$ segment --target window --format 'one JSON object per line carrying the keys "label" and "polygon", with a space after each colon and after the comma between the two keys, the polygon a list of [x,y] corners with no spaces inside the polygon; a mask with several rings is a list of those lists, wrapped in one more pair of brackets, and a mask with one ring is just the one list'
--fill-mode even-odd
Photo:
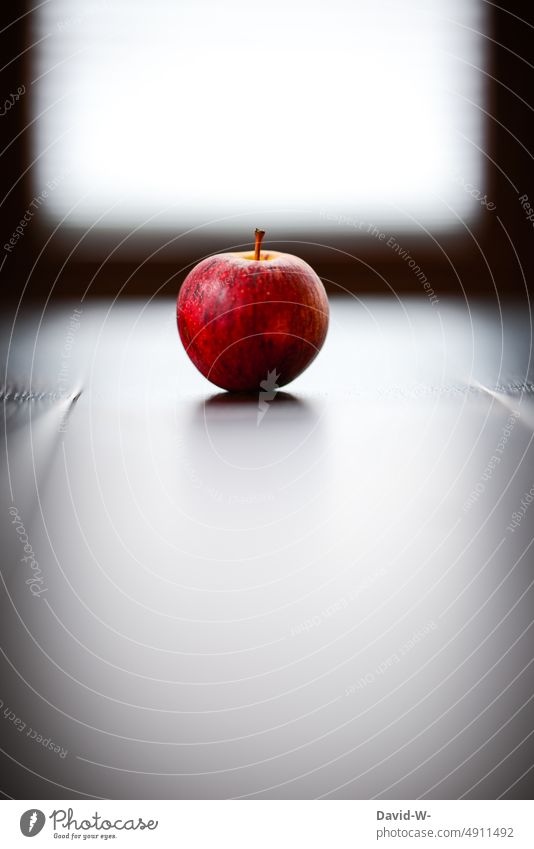
{"label": "window", "polygon": [[38,188],[52,182],[46,209],[52,223],[66,217],[66,226],[97,229],[144,227],[174,230],[216,222],[228,231],[237,230],[242,216],[260,212],[263,226],[287,225],[293,233],[332,230],[338,220],[360,218],[383,227],[454,230],[460,219],[474,219],[481,207],[465,185],[484,189],[484,3],[474,0],[274,0],[267,4],[209,0],[108,0],[50,0],[36,9],[33,41],[40,40],[32,73],[35,121],[34,139],[35,177]]}

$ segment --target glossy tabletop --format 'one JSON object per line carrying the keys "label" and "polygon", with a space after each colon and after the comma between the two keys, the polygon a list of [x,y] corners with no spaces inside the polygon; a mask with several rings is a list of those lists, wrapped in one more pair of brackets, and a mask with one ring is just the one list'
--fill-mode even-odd
{"label": "glossy tabletop", "polygon": [[1,792],[17,798],[487,798],[528,796],[533,758],[533,526],[534,512],[532,340],[529,312],[511,305],[450,301],[339,298],[333,301],[330,331],[324,349],[306,373],[270,400],[234,397],[217,390],[195,371],[178,341],[173,301],[76,302],[45,309],[25,305],[2,328],[5,437],[1,496],[2,560],[1,611]]}

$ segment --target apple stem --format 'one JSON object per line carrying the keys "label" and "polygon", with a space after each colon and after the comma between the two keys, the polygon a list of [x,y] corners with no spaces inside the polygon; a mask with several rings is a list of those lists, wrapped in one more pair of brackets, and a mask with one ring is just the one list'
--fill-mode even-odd
{"label": "apple stem", "polygon": [[265,235],[265,231],[256,228],[255,233],[255,252],[254,257],[255,261],[259,261],[261,258],[260,253],[262,240]]}

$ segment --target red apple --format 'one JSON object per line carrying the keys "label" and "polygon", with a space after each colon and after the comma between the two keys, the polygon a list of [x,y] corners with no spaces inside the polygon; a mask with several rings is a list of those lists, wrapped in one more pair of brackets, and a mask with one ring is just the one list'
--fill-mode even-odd
{"label": "red apple", "polygon": [[264,232],[256,230],[256,251],[223,253],[204,259],[189,272],[181,288],[177,303],[177,318],[179,334],[186,351],[197,369],[214,384],[229,391],[256,392],[265,381],[273,388],[287,384],[299,375],[313,360],[323,344],[327,333],[329,312],[327,296],[321,280],[307,263],[293,255],[259,249]]}

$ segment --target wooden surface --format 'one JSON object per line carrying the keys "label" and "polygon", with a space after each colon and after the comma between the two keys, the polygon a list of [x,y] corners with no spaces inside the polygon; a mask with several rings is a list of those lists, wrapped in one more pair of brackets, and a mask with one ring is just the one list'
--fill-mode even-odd
{"label": "wooden surface", "polygon": [[[326,347],[308,371],[274,398],[260,418],[258,399],[237,400],[211,387],[191,366],[177,339],[173,301],[79,302],[43,311],[25,307],[3,329],[6,440],[2,489],[2,773],[0,792],[19,798],[113,797],[118,798],[487,798],[528,796],[533,756],[532,518],[534,417],[529,314],[518,307],[441,300],[436,306],[423,297],[414,301],[336,299]],[[38,567],[22,560],[27,544]]]}

